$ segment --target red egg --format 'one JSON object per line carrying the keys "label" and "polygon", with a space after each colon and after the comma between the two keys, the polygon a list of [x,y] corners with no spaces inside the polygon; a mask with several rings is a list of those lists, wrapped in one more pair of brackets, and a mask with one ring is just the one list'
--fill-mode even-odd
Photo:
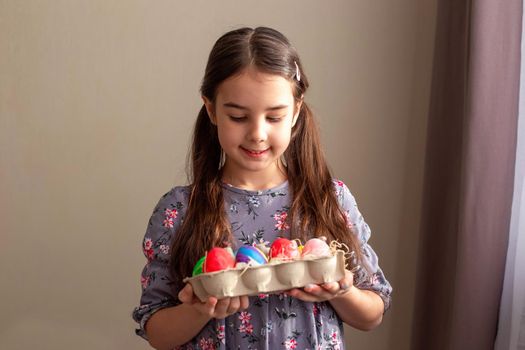
{"label": "red egg", "polygon": [[270,250],[270,257],[273,259],[292,260],[290,259],[299,258],[300,254],[297,243],[296,241],[291,241],[285,238],[277,238],[272,244]]}
{"label": "red egg", "polygon": [[229,268],[233,268],[235,264],[235,259],[231,253],[228,249],[217,247],[215,247],[208,251],[205,260],[203,270],[205,273],[224,270]]}

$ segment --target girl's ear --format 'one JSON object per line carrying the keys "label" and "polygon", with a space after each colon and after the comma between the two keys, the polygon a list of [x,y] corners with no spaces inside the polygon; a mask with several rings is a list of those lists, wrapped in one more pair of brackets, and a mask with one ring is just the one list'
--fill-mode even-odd
{"label": "girl's ear", "polygon": [[295,110],[292,121],[292,128],[296,124],[298,117],[299,116],[303,101],[303,96],[301,96],[301,99],[297,102],[295,106]]}
{"label": "girl's ear", "polygon": [[203,96],[201,96],[207,111],[209,117],[212,124],[215,125],[216,125],[216,117],[214,113],[214,108],[213,104],[207,97]]}

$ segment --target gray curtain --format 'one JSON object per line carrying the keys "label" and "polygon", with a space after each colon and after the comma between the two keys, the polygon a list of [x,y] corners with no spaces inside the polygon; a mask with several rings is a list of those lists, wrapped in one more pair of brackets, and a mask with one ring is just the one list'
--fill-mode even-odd
{"label": "gray curtain", "polygon": [[420,249],[412,345],[412,350],[476,350],[493,349],[497,330],[499,306],[503,280],[512,202],[519,92],[522,0],[493,1],[441,0],[438,5],[435,52],[425,171]]}

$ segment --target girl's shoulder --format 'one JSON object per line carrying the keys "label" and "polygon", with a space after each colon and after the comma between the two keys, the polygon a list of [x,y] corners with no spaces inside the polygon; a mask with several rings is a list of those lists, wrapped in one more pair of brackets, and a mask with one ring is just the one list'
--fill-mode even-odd
{"label": "girl's shoulder", "polygon": [[172,188],[161,197],[154,209],[148,222],[147,228],[144,236],[143,245],[144,254],[147,258],[149,262],[155,260],[167,262],[169,258],[169,251],[170,243],[185,214],[190,191],[188,186],[177,186]]}
{"label": "girl's shoulder", "polygon": [[181,185],[183,186],[178,186],[172,187],[169,191],[162,195],[157,204],[156,209],[161,209],[162,207],[167,208],[171,206],[181,206],[181,205],[185,207],[187,205],[190,193],[190,186],[186,185]]}
{"label": "girl's shoulder", "polygon": [[151,233],[159,230],[157,228],[175,229],[186,210],[190,193],[190,189],[189,186],[175,186],[163,195],[161,197],[154,208],[148,224],[148,230],[151,236],[155,235]]}

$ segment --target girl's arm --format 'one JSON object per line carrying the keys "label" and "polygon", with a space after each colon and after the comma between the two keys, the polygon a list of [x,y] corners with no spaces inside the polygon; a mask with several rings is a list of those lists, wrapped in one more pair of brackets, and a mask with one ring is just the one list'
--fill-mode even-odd
{"label": "girl's arm", "polygon": [[347,292],[335,297],[329,301],[341,319],[346,323],[358,329],[365,331],[371,330],[376,327],[382,322],[382,318],[384,311],[384,305],[383,301],[378,294],[372,291],[360,289],[352,285]]}
{"label": "girl's arm", "polygon": [[172,349],[176,346],[184,344],[196,336],[211,318],[199,313],[192,307],[185,304],[162,309],[153,314],[146,324],[145,327],[149,343],[154,349]]}
{"label": "girl's arm", "polygon": [[172,349],[189,341],[198,334],[205,325],[213,318],[221,319],[239,311],[246,309],[249,305],[249,300],[247,296],[235,297],[218,300],[213,297],[209,297],[207,301],[203,303],[194,295],[191,285],[187,284],[180,292],[178,297],[182,304],[177,306],[162,309],[153,314],[146,324],[146,331],[150,345],[156,349]]}
{"label": "girl's arm", "polygon": [[346,275],[341,281],[317,285],[309,285],[301,289],[290,289],[287,294],[307,302],[316,302],[329,301],[341,319],[346,323],[358,329],[365,331],[371,330],[381,323],[384,310],[384,303],[381,297],[376,293],[370,290],[360,289],[353,285],[353,274],[347,270]]}

